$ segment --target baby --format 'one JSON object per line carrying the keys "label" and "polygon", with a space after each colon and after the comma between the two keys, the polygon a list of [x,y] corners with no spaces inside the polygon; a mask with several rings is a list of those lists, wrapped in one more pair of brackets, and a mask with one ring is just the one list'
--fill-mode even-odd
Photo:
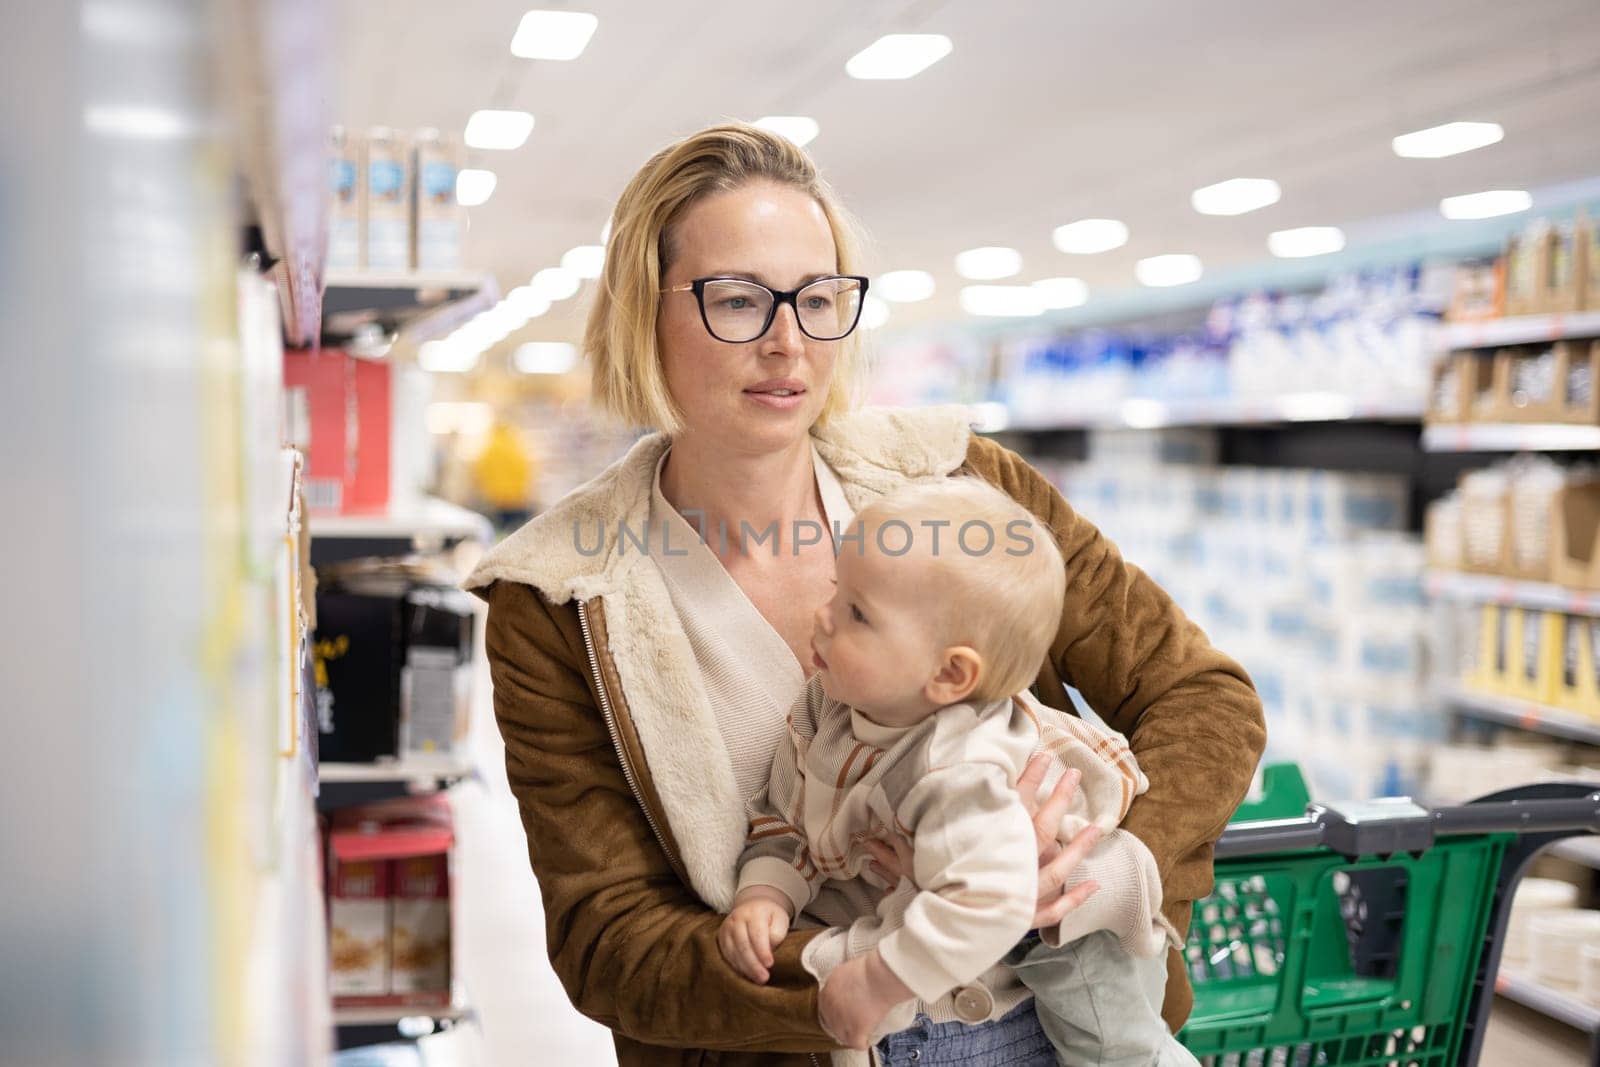
{"label": "baby", "polygon": [[[957,1018],[972,1024],[1000,1015],[983,979],[1003,962],[1033,991],[1041,1023],[1063,1064],[1194,1064],[1193,1058],[1169,1035],[1152,1000],[1150,962],[1179,940],[1160,912],[1161,892],[1153,858],[1142,843],[1116,826],[1147,783],[1122,738],[1044,706],[1027,691],[1057,632],[1066,582],[1062,558],[1050,532],[1007,496],[976,478],[939,478],[916,483],[866,508],[838,545],[836,591],[814,621],[814,674],[792,710],[765,789],[754,797],[734,905],[718,937],[727,962],[753,981],[765,982],[775,946],[830,879],[876,881],[866,841],[899,838],[905,874],[871,914],[820,934],[805,962],[823,983],[819,1011],[828,1030],[855,1048],[914,1024],[917,1011],[953,993]],[[1104,835],[1074,872],[1067,890],[1092,879],[1100,888],[1054,927],[1029,934],[1036,907],[1039,841],[1016,784],[1030,757],[1041,750],[1052,758],[1041,797],[1065,774],[1079,775],[1079,786],[1057,836],[1062,845],[1092,825]]]}

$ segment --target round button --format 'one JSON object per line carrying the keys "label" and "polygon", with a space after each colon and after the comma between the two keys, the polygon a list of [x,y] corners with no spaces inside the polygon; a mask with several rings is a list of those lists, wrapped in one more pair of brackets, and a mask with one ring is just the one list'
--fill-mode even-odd
{"label": "round button", "polygon": [[989,991],[980,983],[960,988],[954,996],[954,1009],[957,1016],[962,1022],[973,1025],[986,1021],[994,1009],[994,1001]]}
{"label": "round button", "polygon": [[920,1061],[922,1054],[920,1049],[912,1049],[910,1052],[909,1057],[913,1062]]}

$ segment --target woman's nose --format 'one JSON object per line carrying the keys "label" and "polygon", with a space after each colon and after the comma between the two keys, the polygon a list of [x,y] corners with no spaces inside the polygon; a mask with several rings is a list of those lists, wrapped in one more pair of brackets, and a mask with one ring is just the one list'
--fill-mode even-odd
{"label": "woman's nose", "polygon": [[770,354],[797,355],[804,349],[805,336],[799,327],[795,309],[786,303],[777,308],[772,325],[762,339],[762,352]]}

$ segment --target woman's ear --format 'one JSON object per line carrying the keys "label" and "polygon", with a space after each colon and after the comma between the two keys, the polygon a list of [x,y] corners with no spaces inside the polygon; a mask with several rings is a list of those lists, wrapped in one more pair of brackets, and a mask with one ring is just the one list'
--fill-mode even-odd
{"label": "woman's ear", "polygon": [[941,706],[957,703],[967,699],[977,686],[983,671],[982,657],[968,645],[948,646],[942,653],[938,671],[924,687],[924,696],[931,703]]}

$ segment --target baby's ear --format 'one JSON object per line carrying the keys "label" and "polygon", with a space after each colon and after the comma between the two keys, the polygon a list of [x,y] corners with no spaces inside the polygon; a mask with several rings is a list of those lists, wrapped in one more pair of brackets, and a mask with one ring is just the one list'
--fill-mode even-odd
{"label": "baby's ear", "polygon": [[958,703],[967,699],[976,688],[981,678],[984,667],[981,655],[968,645],[948,646],[941,655],[938,670],[925,687],[924,695],[930,702],[940,706]]}

